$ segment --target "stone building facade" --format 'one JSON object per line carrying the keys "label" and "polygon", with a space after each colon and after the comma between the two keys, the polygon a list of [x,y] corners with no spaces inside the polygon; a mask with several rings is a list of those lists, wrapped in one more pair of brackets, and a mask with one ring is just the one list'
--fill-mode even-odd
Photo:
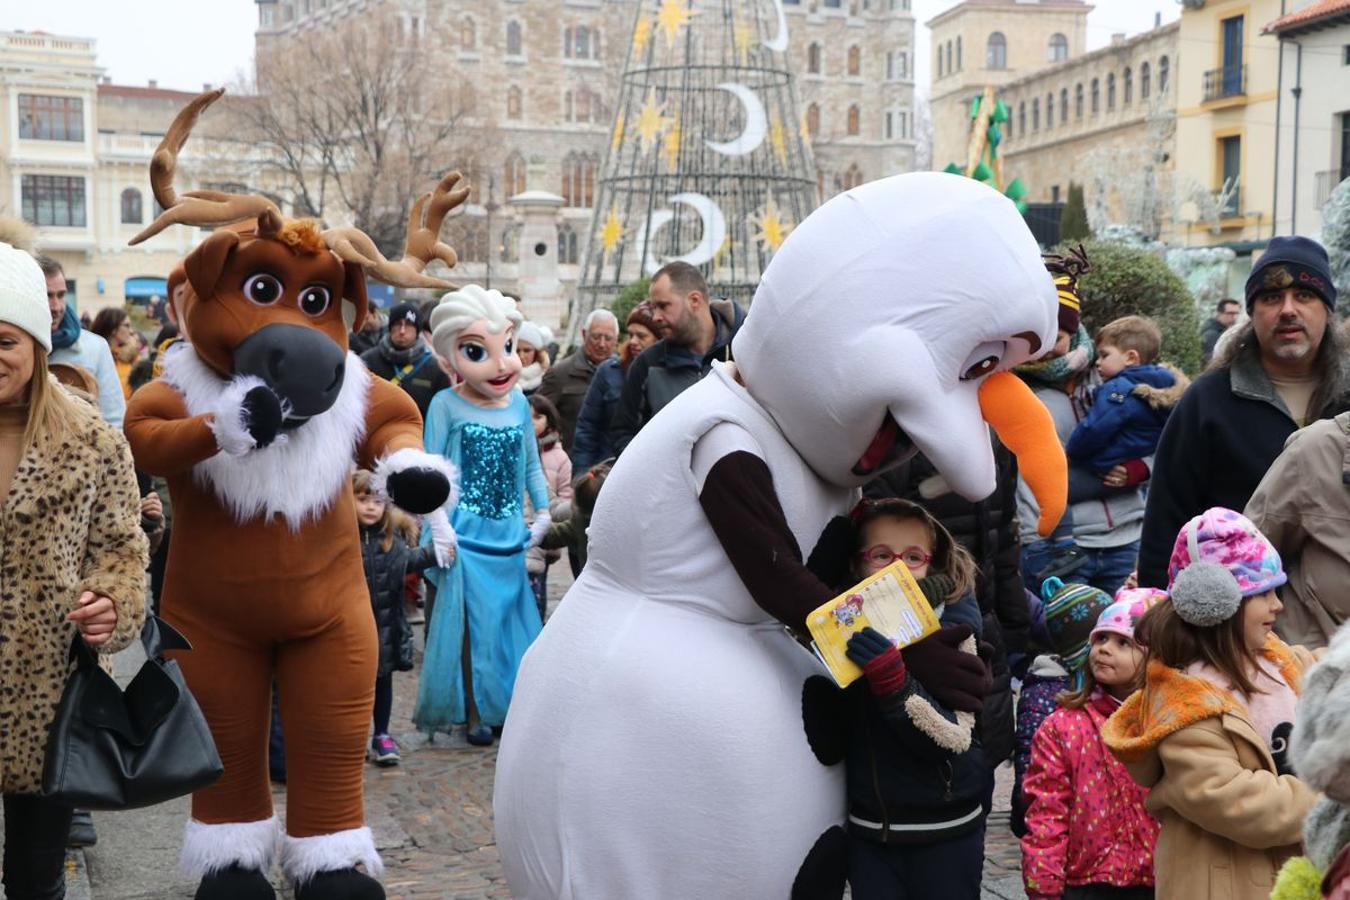
{"label": "stone building facade", "polygon": [[[408,34],[417,35],[433,77],[471,87],[476,96],[465,126],[492,135],[469,169],[477,188],[454,235],[462,259],[455,276],[521,294],[526,314],[554,326],[564,317],[578,280],[595,198],[595,180],[610,142],[618,90],[638,11],[637,0],[258,0],[257,54],[280,52],[286,41],[392,4]],[[785,17],[789,36],[788,56],[796,78],[801,127],[811,134],[821,197],[870,180],[914,168],[914,23],[909,0],[758,0]],[[537,238],[542,216],[556,220],[556,240],[542,248]]]}

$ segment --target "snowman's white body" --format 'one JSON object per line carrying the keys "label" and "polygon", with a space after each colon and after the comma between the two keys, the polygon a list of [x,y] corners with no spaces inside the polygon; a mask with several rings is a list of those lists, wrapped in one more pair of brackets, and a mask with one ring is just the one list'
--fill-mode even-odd
{"label": "snowman's white body", "polygon": [[798,869],[818,835],[844,819],[843,767],[825,768],[811,754],[801,722],[803,680],[822,669],[748,594],[702,512],[691,463],[694,444],[715,425],[730,422],[748,436],[773,474],[776,494],[803,554],[808,554],[830,517],[846,512],[850,491],[816,478],[746,391],[720,365],[705,380],[686,391],[641,431],[608,478],[592,521],[588,564],[522,662],[498,760],[494,801],[498,843],[513,895],[524,900],[563,898],[786,898]]}

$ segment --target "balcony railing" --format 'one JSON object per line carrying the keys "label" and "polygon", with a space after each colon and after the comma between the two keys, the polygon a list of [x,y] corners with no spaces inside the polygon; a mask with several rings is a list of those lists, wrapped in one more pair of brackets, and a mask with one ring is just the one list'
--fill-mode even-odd
{"label": "balcony railing", "polygon": [[1210,70],[1204,73],[1204,102],[1208,102],[1246,94],[1246,64],[1226,66],[1218,69]]}
{"label": "balcony railing", "polygon": [[1329,199],[1331,194],[1346,178],[1350,178],[1350,171],[1339,169],[1335,169],[1315,173],[1315,206],[1319,209],[1324,206]]}

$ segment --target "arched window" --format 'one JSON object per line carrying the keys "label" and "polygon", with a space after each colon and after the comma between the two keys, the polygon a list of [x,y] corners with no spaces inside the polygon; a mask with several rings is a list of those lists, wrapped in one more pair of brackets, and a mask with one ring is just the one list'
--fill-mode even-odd
{"label": "arched window", "polygon": [[815,103],[811,103],[807,109],[806,121],[808,134],[814,139],[820,134],[820,107]]}
{"label": "arched window", "polygon": [[940,44],[935,54],[937,69],[937,77],[939,78],[944,77],[945,73],[943,54]]}
{"label": "arched window", "polygon": [[1032,131],[1039,131],[1040,125],[1040,106],[1038,97],[1032,100]]}
{"label": "arched window", "polygon": [[946,58],[946,68],[949,75],[954,71],[953,64],[953,46],[951,41],[947,41],[945,46]]}
{"label": "arched window", "polygon": [[1114,73],[1108,73],[1107,82],[1107,111],[1115,110],[1116,100],[1116,79]]}
{"label": "arched window", "polygon": [[842,180],[842,190],[848,190],[860,186],[864,181],[862,172],[856,163],[852,163],[844,174]]}
{"label": "arched window", "polygon": [[962,39],[959,35],[956,39],[956,68],[959,72],[963,67],[962,60]]}
{"label": "arched window", "polygon": [[1004,132],[1005,140],[1011,141],[1013,139],[1015,118],[1010,108],[1007,122],[1005,124]]}
{"label": "arched window", "polygon": [[561,194],[564,198],[566,207],[588,207],[592,205],[594,194],[594,185],[597,163],[595,155],[572,152],[563,159]]}
{"label": "arched window", "polygon": [[1067,124],[1069,116],[1069,97],[1067,87],[1060,90],[1060,121],[1061,125]]}
{"label": "arched window", "polygon": [[1123,76],[1123,104],[1128,106],[1132,103],[1133,85],[1133,73],[1131,68],[1127,67],[1124,71]]}
{"label": "arched window", "polygon": [[820,44],[813,42],[808,47],[807,71],[811,74],[820,74],[822,69],[821,60],[821,48]]}
{"label": "arched window", "polygon": [[847,135],[854,136],[860,134],[860,109],[856,104],[849,107],[847,117]]}
{"label": "arched window", "polygon": [[584,26],[577,26],[574,30],[574,51],[572,55],[578,59],[589,59],[592,57],[591,48],[591,33],[589,27]]}
{"label": "arched window", "polygon": [[1146,99],[1150,97],[1151,83],[1150,85],[1151,78],[1150,65],[1147,61],[1141,64],[1140,73],[1140,95],[1142,99]]}
{"label": "arched window", "polygon": [[861,73],[861,49],[856,45],[849,47],[847,58],[847,74],[850,76],[859,76]]}
{"label": "arched window", "polygon": [[522,30],[521,24],[517,20],[512,20],[507,24],[506,31],[506,54],[509,56],[521,56],[523,51]]}
{"label": "arched window", "polygon": [[1158,65],[1158,89],[1160,94],[1166,94],[1169,84],[1169,59],[1166,55],[1160,58]]}
{"label": "arched window", "polygon": [[1054,122],[1054,95],[1053,91],[1047,94],[1046,101],[1046,125],[1047,129],[1053,128]]}
{"label": "arched window", "polygon": [[141,224],[143,220],[142,197],[140,190],[133,188],[127,188],[121,194],[121,222],[125,224]]}
{"label": "arched window", "polygon": [[461,48],[464,51],[471,51],[475,50],[477,46],[476,33],[476,26],[474,20],[470,17],[465,17],[462,21],[460,30]]}
{"label": "arched window", "polygon": [[557,256],[559,264],[576,264],[578,260],[577,234],[574,228],[568,223],[564,222],[557,227]]}
{"label": "arched window", "polygon": [[506,118],[512,120],[518,120],[522,117],[523,95],[520,88],[514,85],[508,88],[506,106]]}
{"label": "arched window", "polygon": [[1068,42],[1066,36],[1060,33],[1055,33],[1049,38],[1048,53],[1048,61],[1052,63],[1063,61],[1068,58]]}
{"label": "arched window", "polygon": [[526,191],[526,162],[522,155],[517,151],[511,153],[507,158],[504,165],[504,185],[507,198]]}
{"label": "arched window", "polygon": [[563,99],[563,103],[564,121],[573,121],[574,110],[573,109],[573,94],[570,90],[564,92]]}
{"label": "arched window", "polygon": [[1025,101],[1019,103],[1018,112],[1018,132],[1025,135],[1027,131],[1026,122],[1026,106]]}
{"label": "arched window", "polygon": [[1000,70],[1007,68],[1007,44],[1005,36],[1000,32],[994,32],[988,38],[986,50],[986,69]]}
{"label": "arched window", "polygon": [[593,93],[586,88],[582,88],[577,91],[575,99],[575,111],[576,121],[581,122],[589,122],[593,120],[593,113],[595,105]]}
{"label": "arched window", "polygon": [[1100,88],[1099,79],[1095,78],[1091,80],[1091,111],[1095,116],[1100,110]]}
{"label": "arched window", "polygon": [[1081,120],[1084,112],[1084,88],[1082,83],[1077,83],[1075,90],[1075,120]]}

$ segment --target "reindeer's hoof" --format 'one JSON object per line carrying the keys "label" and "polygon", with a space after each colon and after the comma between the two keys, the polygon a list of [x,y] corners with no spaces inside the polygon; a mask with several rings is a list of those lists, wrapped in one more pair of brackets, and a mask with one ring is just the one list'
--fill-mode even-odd
{"label": "reindeer's hoof", "polygon": [[302,885],[297,885],[295,892],[295,900],[385,900],[386,895],[380,882],[353,867],[344,869],[318,873]]}

